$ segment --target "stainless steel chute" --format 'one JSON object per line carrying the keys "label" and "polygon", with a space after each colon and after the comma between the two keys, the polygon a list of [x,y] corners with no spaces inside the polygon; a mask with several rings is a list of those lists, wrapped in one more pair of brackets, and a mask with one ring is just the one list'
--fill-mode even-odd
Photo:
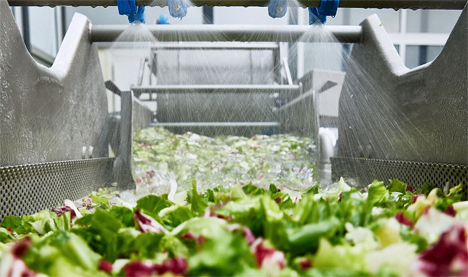
{"label": "stainless steel chute", "polygon": [[[258,128],[260,123],[284,132],[292,132],[315,137],[319,144],[319,128],[323,122],[339,129],[338,151],[336,156],[318,160],[331,164],[334,178],[341,176],[356,177],[366,184],[373,178],[385,179],[398,178],[416,187],[424,183],[431,183],[439,187],[467,182],[468,178],[468,78],[467,29],[468,7],[465,8],[444,49],[437,59],[430,64],[411,70],[404,66],[377,17],[372,15],[359,26],[349,27],[328,27],[341,42],[354,42],[352,57],[356,64],[349,67],[345,77],[342,73],[330,74],[326,82],[319,82],[318,71],[307,74],[296,84],[264,84],[254,89],[261,93],[276,89],[285,95],[284,100],[274,111],[274,120],[250,122],[229,121],[223,122],[184,122],[167,120],[155,121],[158,115],[144,105],[142,95],[169,91],[174,95],[191,89],[196,94],[217,91],[229,91],[235,94],[248,93],[256,84],[236,84],[232,87],[183,84],[156,85],[149,87],[138,86],[129,91],[122,91],[108,83],[108,87],[121,96],[121,111],[117,114],[108,114],[105,87],[95,41],[113,41],[123,30],[123,26],[92,26],[87,18],[78,14],[74,17],[52,68],[46,68],[34,62],[24,45],[8,4],[17,5],[112,5],[116,2],[110,0],[92,1],[52,0],[48,1],[18,0],[1,0],[0,5],[0,144],[0,220],[6,215],[21,215],[52,207],[66,198],[80,199],[98,187],[115,185],[120,189],[135,188],[132,173],[132,136],[135,129],[155,125],[208,125],[201,127],[236,128]],[[220,37],[227,41],[247,41],[256,30],[261,31],[257,41],[295,41],[310,27],[289,27],[274,29],[270,27],[219,27],[193,26],[185,28],[173,26],[159,27],[149,28],[161,41],[170,40],[171,34],[177,34],[173,38],[189,41],[199,38],[197,28],[203,40],[212,41]],[[343,1],[340,6],[394,8],[446,8],[461,9],[467,1]],[[337,90],[340,101],[334,113],[321,112],[319,103],[324,91]],[[239,1],[224,1],[231,5],[264,5],[266,1]],[[379,81],[379,93],[366,81],[367,73]],[[198,4],[220,5],[221,1],[192,1]],[[392,143],[382,139],[381,133],[392,134]],[[382,97],[390,104],[386,107],[379,107]],[[304,1],[303,3],[314,7],[319,1]]]}

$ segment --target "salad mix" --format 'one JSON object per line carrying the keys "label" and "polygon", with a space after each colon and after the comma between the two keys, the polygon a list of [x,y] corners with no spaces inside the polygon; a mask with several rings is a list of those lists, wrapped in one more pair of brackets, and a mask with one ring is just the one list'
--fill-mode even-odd
{"label": "salad mix", "polygon": [[182,189],[190,189],[192,180],[196,180],[198,185],[205,189],[219,186],[230,187],[241,184],[251,183],[258,186],[267,186],[272,183],[279,185],[286,185],[296,188],[304,189],[313,185],[317,180],[317,169],[312,156],[315,150],[315,145],[311,138],[294,136],[285,134],[269,136],[258,135],[251,138],[235,136],[219,136],[214,138],[203,136],[188,132],[182,135],[174,134],[163,128],[149,128],[138,131],[134,137],[134,147],[133,152],[137,178],[136,180],[139,191],[163,193],[164,189],[175,183]]}
{"label": "salad mix", "polygon": [[102,190],[91,195],[94,212],[90,213],[86,208],[77,209],[73,202],[67,202],[63,207],[23,217],[8,216],[2,221],[0,231],[0,276],[153,276],[157,275],[252,276],[468,276],[467,232],[468,228],[468,204],[462,185],[452,187],[448,193],[427,185],[413,192],[411,187],[397,180],[392,180],[389,186],[375,180],[365,192],[356,190],[340,180],[338,188],[323,191],[318,185],[299,191],[273,185],[263,188],[250,184],[235,186],[229,189],[218,187],[199,192],[195,180],[191,189],[177,193],[172,202],[166,194],[159,195],[151,194],[140,198],[134,205],[118,203],[109,204],[109,193]]}
{"label": "salad mix", "polygon": [[441,189],[425,184],[416,190],[399,180],[389,180],[389,186],[378,180],[360,190],[352,187],[343,179],[332,186],[322,187],[315,180],[316,167],[310,163],[310,152],[315,149],[310,139],[284,135],[268,137],[258,136],[253,138],[229,137],[207,138],[192,134],[176,135],[158,127],[140,131],[136,136],[135,151],[138,181],[137,192],[119,192],[104,188],[94,192],[88,197],[76,202],[68,200],[60,207],[25,216],[6,216],[0,224],[0,276],[209,276],[468,276],[468,201],[464,184]]}

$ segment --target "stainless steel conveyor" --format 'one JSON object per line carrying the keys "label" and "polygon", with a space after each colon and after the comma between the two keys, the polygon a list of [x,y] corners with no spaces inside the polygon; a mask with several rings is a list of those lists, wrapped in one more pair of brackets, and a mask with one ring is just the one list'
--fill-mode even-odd
{"label": "stainless steel conveyor", "polygon": [[[22,215],[53,207],[65,199],[79,199],[99,187],[114,185],[120,189],[135,188],[132,173],[132,136],[135,129],[153,125],[154,114],[134,94],[144,88],[119,92],[122,106],[119,114],[108,114],[105,86],[95,42],[114,40],[123,30],[124,26],[93,26],[85,16],[78,14],[74,16],[53,66],[49,68],[38,65],[28,53],[10,10],[10,5],[115,5],[115,0],[0,0],[0,220],[6,215]],[[444,1],[401,0],[375,1],[341,0],[340,7],[383,8],[413,8],[464,9],[441,54],[432,62],[414,69],[407,68],[401,60],[378,17],[374,14],[355,27],[326,27],[342,42],[354,42],[351,58],[354,62],[349,66],[341,89],[338,124],[339,134],[337,156],[331,158],[333,177],[346,176],[357,177],[364,185],[375,178],[383,180],[398,178],[416,188],[424,183],[431,183],[439,187],[461,183],[467,184],[468,176],[468,33],[468,8],[465,1],[458,0]],[[259,26],[151,26],[150,31],[161,41],[202,39],[208,41],[250,41],[254,36],[257,41],[296,41],[309,27],[288,26],[283,28]],[[302,79],[303,91],[278,107],[280,132],[308,129],[317,131],[320,124],[320,115],[315,107],[323,85],[312,72]],[[192,0],[197,5],[265,6],[266,0]],[[318,6],[319,0],[303,0],[299,2],[307,6]],[[183,87],[165,86],[166,90],[180,91]],[[282,85],[285,90],[296,89],[296,85]],[[136,1],[142,6],[154,1]],[[109,156],[109,144],[116,156]],[[195,92],[208,87],[193,87]]]}

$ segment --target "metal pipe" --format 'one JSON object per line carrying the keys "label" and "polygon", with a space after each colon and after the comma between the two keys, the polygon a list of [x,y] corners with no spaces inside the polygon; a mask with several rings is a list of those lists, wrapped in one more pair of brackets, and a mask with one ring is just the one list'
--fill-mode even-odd
{"label": "metal pipe", "polygon": [[160,122],[156,123],[151,123],[151,126],[175,127],[269,127],[280,126],[280,123],[276,122],[165,122],[163,123]]}
{"label": "metal pipe", "polygon": [[291,92],[300,90],[298,85],[159,85],[161,86],[149,87],[132,87],[131,90],[137,95],[144,93],[268,93]]}
{"label": "metal pipe", "polygon": [[[302,42],[329,42],[358,43],[361,41],[362,29],[360,26],[323,26],[324,30],[332,33],[335,38],[330,36],[329,40],[314,41],[319,37],[312,35],[303,37],[303,35],[317,26],[297,25],[274,26],[270,25],[208,25],[148,25],[147,27],[152,33],[158,41],[241,41],[245,42],[249,41],[264,42],[294,42],[299,40]],[[128,28],[128,25],[96,25],[91,27],[91,40],[95,42],[112,42],[116,40],[122,32]]]}
{"label": "metal pipe", "polygon": [[[467,2],[466,0],[392,0],[382,1],[376,0],[372,1],[368,0],[340,0],[340,7],[353,8],[377,8],[406,9],[463,9]],[[96,6],[116,6],[116,0],[8,0],[10,6]],[[194,6],[267,6],[270,0],[191,0]],[[298,2],[307,7],[316,7],[320,5],[320,0],[298,0]],[[152,0],[136,0],[138,5],[143,6],[155,5]],[[165,6],[168,0],[159,0],[161,1],[155,2],[157,6]]]}
{"label": "metal pipe", "polygon": [[29,13],[29,8],[27,7],[22,7],[22,21],[23,39],[24,43],[29,52],[31,52],[32,48],[31,50],[30,30]]}

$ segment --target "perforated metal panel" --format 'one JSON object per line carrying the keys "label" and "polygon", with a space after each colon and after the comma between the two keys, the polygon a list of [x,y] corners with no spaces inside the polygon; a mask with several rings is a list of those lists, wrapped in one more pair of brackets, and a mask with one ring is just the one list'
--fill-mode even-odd
{"label": "perforated metal panel", "polygon": [[21,215],[32,214],[44,209],[49,209],[54,207],[61,203],[66,199],[75,200],[86,196],[98,188],[106,186],[113,182],[112,177],[112,170],[115,158],[98,158],[92,159],[56,162],[6,167],[0,167],[0,222],[6,215]]}
{"label": "perforated metal panel", "polygon": [[398,179],[403,182],[416,188],[421,187],[424,183],[433,185],[442,189],[448,182],[452,186],[462,183],[466,186],[468,179],[468,165],[460,165],[432,163],[403,161],[368,159],[363,159],[336,157],[331,159],[332,165],[332,177],[335,181],[342,177],[350,177],[357,178],[359,183],[363,186],[370,184],[375,179],[383,181],[387,183],[389,179]]}

